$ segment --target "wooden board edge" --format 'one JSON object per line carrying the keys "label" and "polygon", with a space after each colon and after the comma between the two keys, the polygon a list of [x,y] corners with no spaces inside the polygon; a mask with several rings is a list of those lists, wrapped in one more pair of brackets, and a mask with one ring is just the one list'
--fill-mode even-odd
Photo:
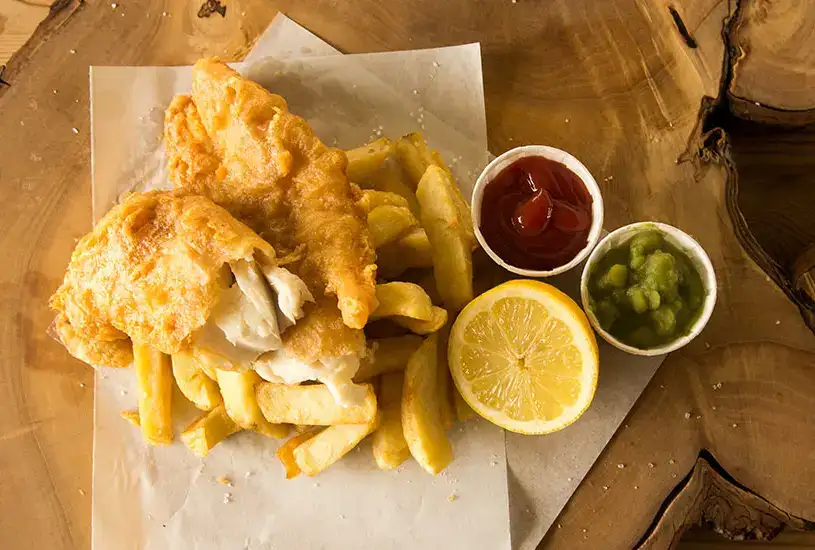
{"label": "wooden board edge", "polygon": [[672,549],[677,547],[683,533],[695,526],[710,528],[729,540],[771,540],[787,527],[804,531],[815,531],[815,522],[789,514],[741,484],[726,472],[709,451],[702,451],[690,473],[682,480],[668,497],[641,539],[635,546],[636,550]]}

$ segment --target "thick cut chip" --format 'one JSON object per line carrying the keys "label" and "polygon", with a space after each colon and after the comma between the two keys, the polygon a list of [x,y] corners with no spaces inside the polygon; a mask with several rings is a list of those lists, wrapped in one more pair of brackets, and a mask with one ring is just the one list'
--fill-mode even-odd
{"label": "thick cut chip", "polygon": [[367,219],[368,227],[374,248],[379,248],[387,244],[395,241],[405,235],[412,229],[418,226],[418,221],[408,208],[403,206],[387,205],[383,205],[375,208],[368,214]]}
{"label": "thick cut chip", "polygon": [[421,220],[433,250],[434,273],[438,290],[447,308],[454,311],[459,311],[473,299],[472,246],[466,234],[473,229],[469,216],[463,216],[457,204],[459,192],[450,174],[436,165],[430,165],[419,183],[417,194],[421,207]]}
{"label": "thick cut chip", "polygon": [[261,379],[255,371],[235,371],[217,370],[217,380],[224,402],[227,413],[237,425],[245,429],[255,431],[269,437],[282,438],[288,434],[288,426],[269,422],[263,415],[256,399],[255,387],[259,385]]}
{"label": "thick cut chip", "polygon": [[430,242],[424,229],[416,227],[399,239],[378,248],[376,253],[377,257],[378,275],[387,279],[396,278],[407,270],[413,268],[425,268],[433,266],[433,254]]}
{"label": "thick cut chip", "polygon": [[438,352],[438,338],[435,334],[428,337],[411,357],[406,368],[402,402],[402,422],[404,435],[412,455],[425,470],[434,475],[444,470],[453,458],[451,445],[446,436],[440,412],[439,393],[437,384]]}
{"label": "thick cut chip", "polygon": [[361,184],[370,180],[371,176],[377,171],[390,154],[392,149],[392,141],[386,137],[383,137],[360,147],[346,151],[348,162],[346,172],[350,181],[356,183]]}
{"label": "thick cut chip", "polygon": [[286,473],[286,478],[290,479],[299,475],[301,471],[294,457],[294,451],[298,446],[312,438],[319,433],[319,430],[311,429],[291,438],[277,449],[276,456],[283,465]]}
{"label": "thick cut chip", "polygon": [[198,408],[202,410],[211,410],[223,402],[217,383],[207,375],[190,352],[185,351],[172,354],[172,371],[177,385],[184,396]]}
{"label": "thick cut chip", "polygon": [[433,306],[429,297],[421,287],[413,283],[399,282],[393,282],[376,285],[376,296],[379,304],[376,310],[371,315],[371,320],[397,316],[426,321],[433,320]]}
{"label": "thick cut chip", "polygon": [[405,198],[398,194],[392,192],[388,192],[373,190],[362,190],[360,198],[358,202],[359,206],[367,213],[371,212],[376,207],[387,205],[409,208],[409,203]]}
{"label": "thick cut chip", "polygon": [[294,449],[295,461],[302,472],[309,476],[313,476],[321,472],[351,451],[357,444],[376,429],[379,423],[379,418],[377,414],[372,420],[365,424],[334,425],[327,428]]}
{"label": "thick cut chip", "polygon": [[430,320],[422,320],[401,316],[392,317],[391,320],[413,332],[421,335],[430,334],[438,331],[444,326],[448,318],[447,310],[436,306],[432,306],[432,314]]}
{"label": "thick cut chip", "polygon": [[359,404],[345,407],[337,403],[328,387],[322,384],[293,386],[268,382],[258,384],[256,391],[257,402],[266,419],[273,423],[301,424],[306,425],[363,424],[371,422],[376,415],[377,403],[373,388],[370,384],[363,384],[366,393],[363,401]]}
{"label": "thick cut chip", "polygon": [[404,375],[398,372],[381,375],[379,387],[379,399],[381,422],[379,427],[372,436],[372,447],[375,460],[380,469],[386,470],[395,469],[411,455],[403,432],[401,414],[401,409]]}
{"label": "thick cut chip", "polygon": [[422,342],[421,337],[414,335],[400,336],[370,340],[370,347],[367,355],[363,359],[357,372],[354,377],[354,382],[364,382],[378,375],[389,373],[404,371],[410,357]]}
{"label": "thick cut chip", "polygon": [[223,403],[202,415],[190,424],[181,434],[181,438],[185,445],[197,456],[202,457],[206,456],[213,447],[231,435],[242,429],[229,417]]}
{"label": "thick cut chip", "polygon": [[141,429],[145,441],[152,445],[167,445],[171,443],[173,438],[173,432],[171,411],[173,378],[170,357],[147,345],[141,344],[135,344],[133,349],[135,367],[139,392],[139,402],[138,406]]}

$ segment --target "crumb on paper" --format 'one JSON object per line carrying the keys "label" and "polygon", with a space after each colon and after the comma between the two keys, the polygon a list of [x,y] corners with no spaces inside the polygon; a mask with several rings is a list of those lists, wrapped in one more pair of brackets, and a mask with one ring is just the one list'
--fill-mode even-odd
{"label": "crumb on paper", "polygon": [[438,68],[440,65],[437,61],[433,61],[433,67]]}
{"label": "crumb on paper", "polygon": [[618,463],[617,466],[618,469],[623,469],[625,468],[625,464],[623,463]]}
{"label": "crumb on paper", "polygon": [[245,472],[244,477],[246,479],[247,479],[253,475],[253,472],[250,470],[249,470]]}
{"label": "crumb on paper", "polygon": [[117,10],[118,5],[119,4],[115,3],[116,2],[110,4],[111,8],[115,10],[116,8]]}
{"label": "crumb on paper", "polygon": [[79,132],[78,128],[74,127],[72,127],[72,131],[74,134],[78,134]]}
{"label": "crumb on paper", "polygon": [[690,419],[692,415],[691,412],[687,412],[684,414],[684,418],[687,420]]}
{"label": "crumb on paper", "polygon": [[71,54],[76,54],[76,50],[74,49],[70,49],[69,52]]}
{"label": "crumb on paper", "polygon": [[562,528],[562,524],[560,523],[558,523],[557,526],[558,529],[561,529]]}
{"label": "crumb on paper", "polygon": [[346,518],[347,517],[343,514],[339,514],[338,517],[341,520],[345,520]]}
{"label": "crumb on paper", "polygon": [[120,395],[123,396],[127,395],[127,394],[126,390],[122,389],[121,391],[120,389]]}
{"label": "crumb on paper", "polygon": [[568,477],[567,480],[567,481],[572,482],[573,480],[573,478],[572,477]]}
{"label": "crumb on paper", "polygon": [[713,384],[712,388],[715,390],[721,389],[722,387],[722,382],[718,382],[715,384]]}
{"label": "crumb on paper", "polygon": [[655,466],[655,464],[651,462],[649,462],[648,465],[649,468],[654,468]]}
{"label": "crumb on paper", "polygon": [[447,497],[447,501],[450,502],[452,502],[458,499],[458,497],[456,493],[452,493]]}
{"label": "crumb on paper", "polygon": [[79,382],[79,384],[78,384],[80,388],[85,388],[86,386],[87,385],[83,382]]}
{"label": "crumb on paper", "polygon": [[225,485],[229,487],[234,487],[234,484],[230,478],[226,476],[221,476],[217,478],[217,482],[223,485]]}
{"label": "crumb on paper", "polygon": [[319,488],[320,486],[319,482],[317,482],[315,481],[313,485],[314,488]]}
{"label": "crumb on paper", "polygon": [[604,489],[602,490],[607,491],[609,488],[609,486],[605,485],[601,487]]}
{"label": "crumb on paper", "polygon": [[232,502],[232,494],[228,492],[226,493],[224,493],[223,502],[224,504],[228,504]]}
{"label": "crumb on paper", "polygon": [[737,428],[738,426],[738,424],[737,423],[733,423],[732,426],[733,428]]}

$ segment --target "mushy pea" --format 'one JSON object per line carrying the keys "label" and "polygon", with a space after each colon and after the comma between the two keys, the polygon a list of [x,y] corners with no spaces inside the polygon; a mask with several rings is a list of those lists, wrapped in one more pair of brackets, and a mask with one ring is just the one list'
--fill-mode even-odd
{"label": "mushy pea", "polygon": [[689,331],[701,312],[705,295],[705,289],[699,274],[686,254],[666,241],[659,230],[646,230],[636,235],[626,243],[609,251],[596,265],[589,279],[590,306],[602,327],[610,334],[625,344],[641,349],[653,348],[668,344]]}

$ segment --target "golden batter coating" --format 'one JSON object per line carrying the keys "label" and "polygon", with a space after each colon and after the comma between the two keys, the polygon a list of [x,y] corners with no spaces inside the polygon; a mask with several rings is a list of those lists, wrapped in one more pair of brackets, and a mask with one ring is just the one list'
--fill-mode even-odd
{"label": "golden batter coating", "polygon": [[289,113],[284,100],[241,76],[218,60],[204,59],[194,65],[192,96],[177,96],[167,111],[165,119],[165,146],[169,154],[170,179],[177,186],[210,197],[252,228],[282,254],[305,247],[303,258],[287,267],[304,280],[317,300],[317,304],[308,306],[306,317],[283,335],[284,345],[290,353],[307,360],[320,356],[334,357],[347,354],[353,347],[358,353],[364,349],[364,338],[360,330],[375,307],[375,254],[368,237],[366,217],[357,205],[359,189],[349,183],[345,173],[347,161],[342,151],[325,147],[303,119]]}
{"label": "golden batter coating", "polygon": [[50,305],[86,340],[119,341],[129,336],[134,342],[149,344],[165,353],[174,353],[185,346],[190,335],[206,322],[224,288],[224,265],[229,261],[254,258],[261,262],[273,265],[277,263],[274,249],[250,229],[207,198],[176,191],[153,191],[132,194],[106,214],[91,232],[80,240],[74,251],[63,283],[51,299]]}
{"label": "golden batter coating", "polygon": [[96,340],[85,337],[71,326],[64,314],[59,314],[55,319],[53,327],[56,336],[72,356],[93,366],[126,367],[133,363],[132,341],[122,333],[122,339],[106,341],[102,340]]}
{"label": "golden batter coating", "polygon": [[[193,183],[189,175],[176,178],[172,171],[174,158],[183,157],[194,169],[200,162],[200,152],[220,157],[222,170],[215,169],[216,176],[194,185],[208,187],[208,196],[225,205],[241,203],[243,212],[233,212],[271,242],[276,249],[305,244],[307,248],[301,276],[312,287],[310,279],[322,286],[327,293],[336,295],[346,324],[354,328],[362,328],[375,304],[375,255],[368,238],[366,218],[356,204],[357,191],[352,188],[345,173],[347,161],[342,151],[326,147],[315,135],[305,120],[290,113],[284,100],[241,76],[218,60],[204,59],[196,63],[193,72],[192,108],[182,96],[168,110],[166,134],[172,177],[179,186]],[[187,125],[190,142],[179,144],[177,124]],[[209,142],[202,138],[198,125],[205,127]],[[175,116],[183,104],[183,117]]]}

